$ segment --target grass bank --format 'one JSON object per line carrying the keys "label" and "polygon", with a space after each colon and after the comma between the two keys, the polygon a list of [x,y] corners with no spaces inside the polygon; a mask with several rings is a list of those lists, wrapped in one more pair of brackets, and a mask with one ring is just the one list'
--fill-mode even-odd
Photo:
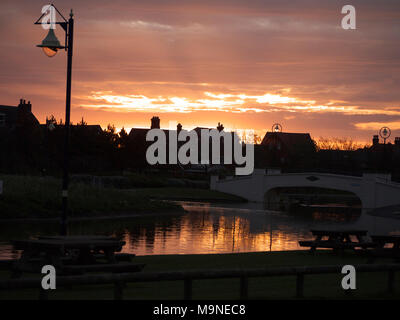
{"label": "grass bank", "polygon": [[[61,206],[61,181],[55,178],[47,177],[19,176],[2,175],[0,178],[3,182],[3,195],[0,196],[0,219],[21,218],[45,218],[58,217]],[[111,188],[99,188],[80,183],[71,183],[69,190],[69,204],[70,216],[96,216],[128,214],[131,213],[159,212],[183,210],[180,206],[170,203],[150,200],[150,196],[142,194],[137,194],[128,190],[124,190]]]}
{"label": "grass bank", "polygon": [[[134,262],[147,264],[143,272],[175,271],[182,270],[268,267],[314,265],[329,265],[362,264],[366,263],[366,257],[360,256],[350,252],[343,256],[333,254],[329,251],[319,251],[314,256],[305,251],[292,251],[288,252],[266,252],[237,254],[201,255],[174,255],[152,256],[137,256]],[[358,288],[347,295],[341,287],[342,274],[310,275],[305,276],[304,293],[306,299],[400,299],[400,289],[393,295],[387,293],[387,273],[358,273],[356,279]],[[258,278],[249,278],[249,299],[295,299],[296,278],[292,276],[279,276],[281,277]],[[124,299],[183,299],[183,281],[167,281],[165,282],[128,284],[124,291]],[[240,284],[238,279],[225,279],[221,280],[199,280],[193,282],[193,299],[237,299],[239,295],[239,288]],[[50,294],[50,299],[113,299],[113,286],[100,286],[77,286],[70,288],[59,288]],[[38,290],[16,290],[5,292],[0,291],[0,299],[37,299]],[[395,276],[395,288],[400,288],[400,277]],[[9,275],[2,271],[0,278],[4,279]],[[391,261],[380,260],[375,263],[390,263]]]}

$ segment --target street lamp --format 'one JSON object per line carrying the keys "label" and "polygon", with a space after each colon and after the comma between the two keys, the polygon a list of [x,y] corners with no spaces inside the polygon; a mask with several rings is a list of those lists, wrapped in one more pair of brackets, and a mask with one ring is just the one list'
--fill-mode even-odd
{"label": "street lamp", "polygon": [[272,132],[282,132],[282,128],[281,124],[277,123],[273,124],[272,128]]}
{"label": "street lamp", "polygon": [[[71,88],[72,55],[73,49],[73,34],[74,22],[72,10],[71,10],[68,22],[55,6],[52,3],[48,8],[48,10],[55,10],[62,17],[63,21],[61,22],[57,22],[51,21],[49,31],[47,35],[40,45],[36,45],[42,48],[45,54],[49,57],[55,56],[59,49],[65,49],[67,52],[67,72],[66,95],[66,102],[65,123],[64,127],[65,131],[63,169],[62,196],[61,234],[62,235],[67,235],[68,192],[69,178],[69,143],[70,121]],[[53,25],[57,25],[57,24],[61,26],[65,32],[65,46],[62,46],[56,36],[53,29]],[[43,24],[39,22],[47,12],[47,10],[34,24]]]}
{"label": "street lamp", "polygon": [[56,55],[59,49],[63,49],[64,47],[60,45],[60,43],[55,34],[53,28],[50,28],[48,34],[41,44],[36,46],[42,48],[44,53],[49,57],[52,57]]}

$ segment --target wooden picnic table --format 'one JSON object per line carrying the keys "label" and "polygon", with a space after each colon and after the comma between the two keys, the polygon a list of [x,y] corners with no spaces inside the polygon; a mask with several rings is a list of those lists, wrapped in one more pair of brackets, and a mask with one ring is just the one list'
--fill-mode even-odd
{"label": "wooden picnic table", "polygon": [[[371,235],[371,238],[376,245],[374,250],[372,250],[371,255],[369,262],[373,261],[375,257],[387,257],[396,259],[400,259],[400,235]],[[393,246],[387,247],[388,244]]]}
{"label": "wooden picnic table", "polygon": [[[318,248],[330,248],[334,250],[334,251],[339,250],[343,251],[345,249],[355,249],[356,247],[360,247],[364,249],[375,245],[371,242],[366,240],[365,237],[367,234],[367,230],[357,230],[353,229],[343,230],[320,230],[314,229],[310,232],[315,236],[315,240],[307,241],[299,241],[299,245],[303,247],[310,247],[310,252],[314,252]],[[357,241],[353,241],[351,237],[355,237]]]}
{"label": "wooden picnic table", "polygon": [[400,235],[371,235],[371,239],[376,243],[378,248],[383,248],[388,244],[393,244],[393,245],[392,249],[399,250],[400,248]]}
{"label": "wooden picnic table", "polygon": [[67,269],[66,265],[85,266],[87,270],[88,265],[92,265],[97,264],[99,258],[105,259],[108,264],[117,264],[115,253],[121,251],[126,242],[110,238],[100,237],[76,236],[71,237],[42,237],[36,240],[16,240],[12,241],[15,250],[23,250],[20,259],[16,261],[14,266],[17,276],[22,272],[27,271],[38,271],[38,268],[46,264],[51,264],[62,272]]}

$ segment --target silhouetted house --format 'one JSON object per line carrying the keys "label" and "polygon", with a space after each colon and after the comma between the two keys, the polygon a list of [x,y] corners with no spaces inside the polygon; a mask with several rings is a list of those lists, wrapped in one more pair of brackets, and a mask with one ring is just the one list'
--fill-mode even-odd
{"label": "silhouetted house", "polygon": [[[160,129],[160,118],[155,116],[156,117],[152,117],[151,122],[150,128],[132,128],[129,134],[130,146],[130,152],[133,158],[133,162],[141,166],[147,166],[146,158],[145,157],[147,148],[154,142],[152,141],[146,141],[146,135],[150,129]],[[202,141],[201,132],[203,130],[211,130],[211,128],[200,127],[196,127],[193,131],[197,132],[198,140],[198,163],[201,164],[201,139]],[[165,129],[161,129],[165,133],[166,139],[166,157],[168,163],[169,157],[169,140],[171,130]],[[220,148],[220,163],[223,164],[224,162],[224,141],[225,140],[221,139]],[[163,165],[162,168],[168,168],[172,169],[178,167],[182,168],[184,166],[180,165]],[[183,127],[179,122],[175,131],[177,137]],[[211,137],[210,139],[209,152],[210,158],[209,162],[211,163],[212,152],[211,143]],[[187,141],[177,141],[178,150]],[[217,129],[221,132],[224,129],[222,124],[218,123]],[[233,132],[229,132],[231,133],[233,142]],[[187,167],[194,167],[189,165]]]}
{"label": "silhouetted house", "polygon": [[17,127],[32,127],[39,126],[39,122],[32,112],[32,106],[29,100],[26,104],[26,100],[20,99],[20,103],[16,106],[12,106],[0,105],[0,128],[7,129],[13,129]]}
{"label": "silhouetted house", "polygon": [[[132,128],[129,134],[129,147],[132,158],[133,156],[132,162],[141,167],[148,166],[145,155],[148,147],[154,142],[152,141],[146,141],[146,136],[149,130],[154,129],[160,129],[160,117],[155,116],[151,118],[151,123],[150,128]],[[168,163],[169,157],[169,142],[170,134],[171,130],[167,129],[161,129],[164,133],[166,138],[166,159]],[[158,167],[173,169],[173,168],[182,167],[178,165],[155,165]],[[177,136],[183,127],[179,122],[175,131]],[[178,148],[186,142],[181,141],[177,141]]]}
{"label": "silhouetted house", "polygon": [[262,153],[266,155],[267,159],[265,164],[268,166],[302,168],[312,165],[313,159],[316,152],[316,147],[314,142],[308,133],[301,133],[267,132],[262,141],[261,145],[264,146]]}
{"label": "silhouetted house", "polygon": [[[160,129],[160,118],[155,116],[151,118],[151,123],[150,128],[132,128],[130,132],[129,133],[129,138],[130,138],[132,142],[134,142],[138,144],[142,144],[146,142],[146,138],[147,132],[151,129]],[[168,137],[167,133],[168,135],[169,130],[163,130],[166,135],[166,137]]]}
{"label": "silhouetted house", "polygon": [[[160,118],[156,116],[151,118],[151,123],[150,128],[132,128],[129,134],[129,142],[128,147],[130,154],[131,159],[131,163],[136,167],[147,167],[148,165],[146,159],[146,151],[149,146],[154,142],[150,141],[146,141],[146,136],[149,130],[154,129],[160,129]],[[163,130],[166,136],[167,147],[168,146],[169,134],[169,130]]]}
{"label": "silhouetted house", "polygon": [[27,168],[35,166],[39,161],[37,151],[40,147],[41,138],[40,135],[40,126],[39,122],[33,114],[31,103],[21,99],[17,106],[12,106],[0,105],[0,148],[3,152],[0,152],[0,168],[6,168],[7,172],[23,172]]}
{"label": "silhouetted house", "polygon": [[[229,167],[233,168],[234,162],[234,158],[233,154],[234,148],[234,138],[235,132],[229,132],[225,131],[222,136],[222,131],[224,131],[224,127],[219,121],[216,129],[221,133],[219,153],[219,164],[213,163],[212,162],[213,150],[212,152],[213,146],[213,140],[210,136],[208,143],[209,143],[209,157],[210,155],[209,161],[210,165],[215,165],[219,167],[218,165],[224,165],[225,167]],[[198,138],[198,144],[199,164],[201,160],[201,154],[202,136],[201,132],[204,130],[208,130],[210,132],[213,128],[197,127],[193,129],[197,134]],[[224,140],[226,135],[228,137],[229,134],[230,136],[232,154],[231,158],[232,158],[230,165],[227,160],[225,164],[225,145],[228,141]]]}
{"label": "silhouetted house", "polygon": [[[148,131],[152,129],[160,129],[160,118],[155,116],[151,118],[151,123],[150,128],[132,128],[130,132],[129,133],[129,137],[132,143],[139,146],[139,145],[143,145],[147,144],[146,141],[146,136]],[[167,138],[169,136],[167,135],[169,130],[163,130],[166,135]]]}
{"label": "silhouetted house", "polygon": [[395,137],[394,143],[389,142],[387,143],[380,143],[378,135],[374,135],[372,141],[372,145],[367,149],[368,153],[368,169],[371,169],[375,171],[383,171],[387,172],[391,171],[394,176],[398,179],[400,178],[400,137]]}
{"label": "silhouetted house", "polygon": [[378,135],[374,135],[372,140],[372,144],[369,150],[373,152],[383,152],[391,150],[390,151],[390,152],[399,146],[400,146],[400,137],[396,137],[393,145],[391,142],[385,143],[380,143]]}

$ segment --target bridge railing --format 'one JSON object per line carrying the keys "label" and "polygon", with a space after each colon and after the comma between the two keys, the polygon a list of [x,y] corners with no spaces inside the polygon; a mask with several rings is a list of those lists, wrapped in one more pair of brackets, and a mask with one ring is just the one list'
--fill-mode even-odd
{"label": "bridge railing", "polygon": [[[123,291],[127,283],[171,281],[184,281],[183,299],[187,300],[192,299],[193,293],[193,287],[192,285],[194,280],[240,278],[239,295],[240,299],[248,299],[249,284],[248,279],[259,277],[296,276],[296,297],[300,298],[304,296],[304,284],[306,275],[329,274],[340,274],[342,269],[340,265],[327,266],[305,266],[268,268],[209,270],[179,271],[171,272],[148,272],[136,273],[104,274],[73,276],[59,276],[56,280],[57,287],[83,285],[91,285],[114,284],[114,299],[119,300],[123,298]],[[39,291],[39,299],[47,299],[51,290],[45,290],[41,289],[41,278],[27,278],[25,279],[13,279],[0,281],[0,290],[7,290],[37,288]],[[374,265],[368,264],[354,265],[357,272],[388,272],[387,289],[389,293],[394,293],[394,280],[395,272],[400,270],[400,264],[378,264]]]}

